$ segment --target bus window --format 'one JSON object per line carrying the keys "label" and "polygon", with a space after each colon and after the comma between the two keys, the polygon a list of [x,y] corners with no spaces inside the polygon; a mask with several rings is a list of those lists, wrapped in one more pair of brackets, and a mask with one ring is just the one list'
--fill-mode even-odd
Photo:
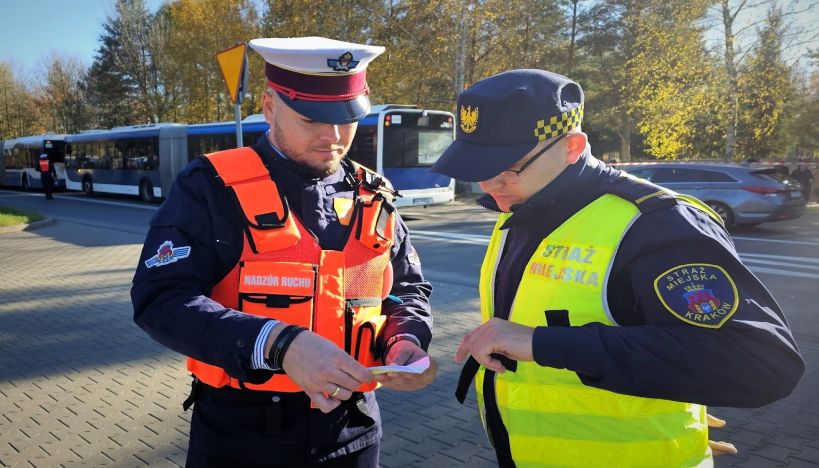
{"label": "bus window", "polygon": [[28,150],[30,161],[32,161],[31,166],[32,167],[36,167],[37,162],[41,153],[42,152],[35,148],[29,148]]}
{"label": "bus window", "polygon": [[123,151],[125,160],[124,164],[126,170],[139,170],[140,168],[139,155],[137,147],[137,142],[132,140],[126,140],[121,143],[121,147]]}
{"label": "bus window", "polygon": [[387,125],[385,120],[383,149],[384,159],[384,167],[427,167],[432,165],[440,156],[453,140],[452,127],[452,116],[432,113],[426,115],[409,113],[386,115],[391,119],[391,124]]}
{"label": "bus window", "polygon": [[144,153],[147,159],[147,170],[158,170],[159,168],[158,148],[159,144],[158,137],[150,140],[146,141],[146,148]]}
{"label": "bus window", "polygon": [[451,132],[437,132],[420,130],[418,134],[418,154],[417,161],[419,165],[433,165],[439,158],[452,142]]}
{"label": "bus window", "polygon": [[110,162],[110,168],[113,169],[118,170],[123,168],[123,161],[121,156],[117,151],[115,143],[111,141],[101,143],[102,150],[105,160]]}
{"label": "bus window", "polygon": [[354,139],[348,152],[348,157],[353,160],[373,170],[377,169],[377,130],[376,126],[367,126],[365,127],[359,127],[357,131]]}
{"label": "bus window", "polygon": [[243,133],[243,146],[248,147],[255,145],[256,143],[261,137],[264,133],[256,132],[250,133]]}

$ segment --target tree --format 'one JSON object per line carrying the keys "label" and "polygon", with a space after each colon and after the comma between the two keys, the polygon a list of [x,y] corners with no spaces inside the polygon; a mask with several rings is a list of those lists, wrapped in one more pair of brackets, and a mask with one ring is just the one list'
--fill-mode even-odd
{"label": "tree", "polygon": [[795,87],[794,97],[785,109],[783,126],[784,140],[784,146],[787,150],[788,156],[795,159],[816,157],[819,152],[819,121],[816,117],[819,113],[819,72],[815,71],[798,81]]}
{"label": "tree", "polygon": [[705,11],[705,1],[692,2],[681,0],[653,0],[644,3],[644,7],[636,21],[635,54],[627,61],[624,87],[626,94],[637,97],[629,103],[629,113],[636,118],[639,131],[644,135],[647,150],[656,157],[674,159],[681,157],[698,157],[698,142],[702,139],[714,139],[716,135],[699,134],[694,131],[697,127],[710,128],[701,124],[720,115],[718,94],[709,85],[714,79],[702,38],[702,32],[697,23]]}
{"label": "tree", "polygon": [[149,12],[143,0],[116,0],[116,18],[108,18],[118,27],[119,37],[118,46],[112,50],[113,61],[120,73],[125,76],[136,93],[137,113],[140,120],[158,122],[165,114],[169,105],[168,94],[165,89],[162,71],[159,67],[158,61],[166,51],[170,31],[164,18],[157,18]]}
{"label": "tree", "polygon": [[95,111],[95,125],[105,128],[126,125],[147,120],[138,103],[138,90],[134,81],[122,63],[124,53],[120,51],[123,47],[125,40],[120,11],[129,8],[127,3],[119,0],[115,7],[115,14],[107,18],[103,25],[103,32],[99,38],[101,44],[97,51],[95,58],[88,72],[87,85],[88,99]]}
{"label": "tree", "polygon": [[13,138],[44,132],[45,128],[42,124],[39,109],[34,99],[33,92],[27,84],[31,81],[24,78],[18,68],[10,62],[0,61],[0,140]]}
{"label": "tree", "polygon": [[586,102],[583,125],[587,129],[606,129],[614,133],[619,140],[619,159],[624,162],[632,159],[631,137],[636,131],[634,120],[629,114],[630,101],[637,97],[625,93],[624,84],[628,60],[635,55],[635,38],[638,34],[637,23],[641,10],[638,3],[632,0],[604,0],[593,6],[581,16],[579,23],[586,27],[586,34],[577,41],[584,63],[572,65],[576,70],[576,77],[584,88]]}
{"label": "tree", "polygon": [[44,70],[41,76],[45,76],[44,82],[37,91],[37,100],[43,112],[49,130],[59,133],[75,133],[87,128],[90,121],[90,114],[85,89],[86,69],[79,59],[53,54],[45,60],[42,66]]}
{"label": "tree", "polygon": [[[819,4],[816,0],[790,0],[787,7],[783,8],[779,0],[720,0],[718,6],[710,10],[718,19],[714,24],[721,24],[723,40],[722,49],[725,73],[724,77],[726,116],[725,160],[736,160],[737,135],[740,116],[740,76],[742,64],[745,56],[754,46],[753,41],[742,41],[744,35],[766,20],[753,18],[740,22],[741,16],[748,16],[760,7],[779,8],[783,18],[802,15],[808,12],[815,11]],[[782,39],[788,30],[785,48],[796,46],[816,38],[816,29],[805,29],[791,26],[785,29],[783,22]]]}
{"label": "tree", "polygon": [[[215,54],[239,42],[244,42],[259,36],[260,19],[253,0],[179,0],[169,5],[169,19],[172,31],[166,51],[168,62],[174,64],[175,86],[179,89],[178,98],[182,104],[177,112],[179,119],[186,122],[206,122],[216,120],[224,120],[232,116],[231,106]],[[260,96],[263,91],[264,80],[263,63],[256,53],[250,52],[250,92],[242,109],[246,112],[260,111]]]}
{"label": "tree", "polygon": [[361,0],[350,2],[334,0],[319,3],[303,0],[270,0],[263,33],[280,37],[310,35],[317,35],[355,42],[376,44],[387,48],[368,73],[373,102],[396,102],[451,109],[458,93],[475,82],[490,75],[513,68],[535,67],[564,69],[567,62],[565,52],[570,34],[564,34],[567,26],[564,12],[555,0],[476,0],[431,2],[419,0],[393,0],[389,1]]}
{"label": "tree", "polygon": [[795,94],[795,90],[791,81],[792,70],[784,61],[782,55],[782,40],[784,28],[782,11],[774,5],[769,11],[763,28],[759,30],[755,48],[751,51],[747,63],[738,81],[739,98],[738,103],[738,115],[737,150],[739,156],[759,159],[772,157],[783,158],[783,113]]}

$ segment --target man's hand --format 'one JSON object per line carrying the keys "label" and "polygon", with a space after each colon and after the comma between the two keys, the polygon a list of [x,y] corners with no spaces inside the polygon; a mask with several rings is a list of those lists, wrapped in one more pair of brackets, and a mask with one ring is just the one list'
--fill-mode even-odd
{"label": "man's hand", "polygon": [[305,391],[315,405],[324,413],[328,413],[340,405],[342,400],[348,400],[359,386],[372,381],[372,376],[369,370],[358,362],[332,342],[310,331],[305,331],[298,335],[287,350],[283,360],[283,367],[288,376]]}
{"label": "man's hand", "polygon": [[[726,442],[709,440],[709,446],[712,450],[713,455],[716,456],[728,454],[734,454],[739,453],[733,444]],[[721,428],[725,426],[726,422],[707,413],[707,424],[709,428]]]}
{"label": "man's hand", "polygon": [[[414,391],[427,386],[434,381],[438,365],[435,360],[430,359],[430,365],[428,369],[420,374],[416,374],[401,372],[396,372],[376,375],[375,379],[385,387],[390,389],[402,391]],[[391,346],[385,360],[387,365],[406,365],[428,356],[426,352],[411,341],[405,340],[397,342]]]}
{"label": "man's hand", "polygon": [[501,354],[518,361],[533,361],[532,341],[535,328],[528,327],[497,318],[492,318],[465,336],[455,355],[455,361],[461,363],[471,354],[483,367],[496,372],[505,372],[505,368],[498,360],[491,357],[493,353]]}

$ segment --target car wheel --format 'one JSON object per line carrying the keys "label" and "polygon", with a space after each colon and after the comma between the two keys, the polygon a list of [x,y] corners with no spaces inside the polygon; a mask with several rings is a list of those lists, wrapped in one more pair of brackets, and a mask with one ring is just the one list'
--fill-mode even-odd
{"label": "car wheel", "polygon": [[139,194],[142,201],[148,203],[153,203],[155,199],[153,192],[153,187],[152,183],[148,180],[143,180],[140,184]]}
{"label": "car wheel", "polygon": [[706,204],[719,215],[722,219],[726,228],[730,228],[734,226],[734,216],[730,208],[726,205],[722,203],[718,202],[711,201]]}
{"label": "car wheel", "polygon": [[93,183],[90,177],[85,177],[82,181],[82,191],[87,195],[91,196],[94,194],[93,187]]}
{"label": "car wheel", "polygon": [[30,183],[28,177],[29,176],[23,175],[21,184],[22,188],[22,190],[27,192],[30,191]]}

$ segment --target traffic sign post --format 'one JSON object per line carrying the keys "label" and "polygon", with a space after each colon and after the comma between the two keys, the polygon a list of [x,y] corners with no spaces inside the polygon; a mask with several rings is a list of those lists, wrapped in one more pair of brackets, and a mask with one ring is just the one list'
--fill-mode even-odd
{"label": "traffic sign post", "polygon": [[248,62],[246,54],[247,44],[243,42],[235,45],[216,54],[216,58],[220,66],[221,71],[227,87],[231,101],[234,105],[234,111],[236,123],[236,135],[237,147],[243,147],[243,143],[241,117],[241,106],[248,84]]}

